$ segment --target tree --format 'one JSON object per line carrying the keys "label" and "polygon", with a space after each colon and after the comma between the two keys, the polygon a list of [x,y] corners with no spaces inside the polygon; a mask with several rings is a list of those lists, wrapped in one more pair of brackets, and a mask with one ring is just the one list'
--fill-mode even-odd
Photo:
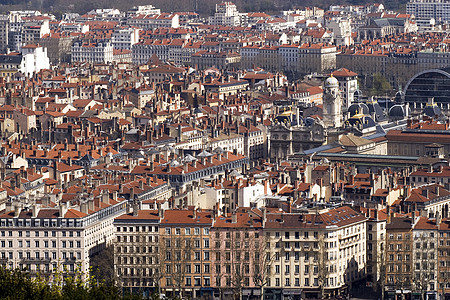
{"label": "tree", "polygon": [[97,281],[102,281],[109,285],[113,283],[115,278],[114,265],[114,246],[109,246],[97,254],[93,256],[90,259],[91,272],[91,276],[95,277]]}
{"label": "tree", "polygon": [[325,243],[325,239],[324,234],[320,234],[319,236],[318,247],[318,281],[320,292],[320,296],[321,298],[325,298],[325,288],[327,284],[327,281],[329,270],[327,265],[328,259],[327,251]]}
{"label": "tree", "polygon": [[81,274],[77,273],[73,276],[62,276],[64,274],[54,275],[61,277],[62,284],[51,284],[46,280],[39,277],[33,279],[30,273],[18,269],[12,270],[2,266],[0,269],[0,299],[50,299],[54,300],[73,299],[100,299],[105,300],[110,299],[114,300],[125,299],[142,299],[142,297],[136,296],[122,296],[119,288],[114,285],[107,285],[101,282],[97,282],[94,277],[90,277],[87,282],[81,280]]}
{"label": "tree", "polygon": [[254,240],[254,258],[253,263],[254,267],[253,274],[253,281],[255,285],[259,287],[261,300],[263,300],[264,296],[263,289],[270,281],[272,265],[275,258],[274,254],[272,255],[270,250],[270,241],[267,236],[263,237],[262,234],[263,232],[261,231],[259,240]]}
{"label": "tree", "polygon": [[371,91],[371,95],[374,96],[378,96],[387,94],[391,92],[392,88],[390,84],[384,76],[379,73],[375,73],[373,77],[373,86]]}
{"label": "tree", "polygon": [[379,288],[381,291],[381,300],[384,300],[384,294],[386,278],[386,248],[384,244],[384,240],[382,238],[381,240],[377,240],[376,246],[377,246],[376,252],[377,261],[375,262],[375,266],[376,270],[375,273],[378,278],[377,279],[377,284]]}
{"label": "tree", "polygon": [[430,280],[434,280],[435,276],[435,259],[437,255],[436,247],[437,245],[437,240],[435,236],[431,236],[430,232],[425,231],[421,232],[420,231],[415,234],[416,245],[415,249],[416,255],[415,259],[416,263],[416,268],[414,274],[414,280],[415,288],[420,291],[421,299],[426,299],[425,293],[428,289],[429,284]]}

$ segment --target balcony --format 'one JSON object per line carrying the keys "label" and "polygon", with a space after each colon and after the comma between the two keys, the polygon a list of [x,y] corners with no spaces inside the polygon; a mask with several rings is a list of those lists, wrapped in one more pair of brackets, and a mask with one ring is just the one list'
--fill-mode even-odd
{"label": "balcony", "polygon": [[27,264],[28,263],[38,264],[43,263],[48,263],[52,260],[49,258],[22,258],[21,261],[21,263]]}
{"label": "balcony", "polygon": [[76,262],[77,259],[74,257],[68,257],[64,259],[64,262],[68,263],[72,263]]}

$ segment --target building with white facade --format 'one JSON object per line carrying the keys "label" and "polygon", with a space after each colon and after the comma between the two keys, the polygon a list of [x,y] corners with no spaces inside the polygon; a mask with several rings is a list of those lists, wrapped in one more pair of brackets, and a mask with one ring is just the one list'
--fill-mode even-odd
{"label": "building with white facade", "polygon": [[139,29],[135,28],[120,27],[115,30],[112,36],[112,41],[113,47],[114,49],[127,50],[131,50],[132,46],[137,43],[139,42]]}
{"label": "building with white facade", "polygon": [[356,73],[344,68],[335,71],[331,74],[339,81],[339,90],[341,95],[343,106],[347,108],[354,102],[354,93],[358,88],[357,75]]}
{"label": "building with white facade", "polygon": [[433,19],[438,22],[449,21],[450,19],[450,2],[443,0],[412,0],[407,4],[406,9],[407,14],[413,14],[416,18],[421,19],[429,19],[427,20]]}
{"label": "building with white facade", "polygon": [[351,23],[350,19],[338,18],[328,21],[326,25],[327,29],[333,30],[332,31],[334,36],[333,37],[334,41],[337,46],[348,46],[353,44],[353,39],[351,35],[352,31]]}
{"label": "building with white facade", "polygon": [[235,4],[231,2],[223,2],[216,4],[216,11],[214,16],[209,17],[209,23],[212,25],[238,26],[243,25],[246,21],[248,15],[244,13],[239,13],[237,9]]}
{"label": "building with white facade", "polygon": [[157,15],[161,14],[161,10],[156,8],[152,5],[143,5],[141,6],[137,6],[133,7],[127,12],[127,16],[130,17],[130,16],[143,15]]}
{"label": "building with white facade", "polygon": [[264,230],[270,244],[270,257],[274,257],[271,266],[270,279],[266,287],[265,296],[271,297],[277,294],[282,294],[286,297],[290,295],[296,295],[300,292],[303,298],[317,298],[321,299],[345,294],[348,285],[365,278],[366,256],[366,218],[349,207],[344,206],[336,209],[319,211],[306,214],[265,214],[263,222]]}
{"label": "building with white facade", "polygon": [[127,21],[127,25],[135,27],[142,28],[143,30],[147,30],[164,27],[178,28],[180,26],[179,21],[179,14],[173,14],[163,13],[158,15],[137,15],[128,19]]}
{"label": "building with white facade", "polygon": [[89,257],[110,244],[114,238],[114,229],[113,224],[114,218],[124,213],[126,208],[126,200],[117,197],[117,193],[103,193],[97,197],[86,194],[79,194],[76,199],[63,203],[61,200],[62,194],[57,195],[52,201],[56,201],[60,203],[56,208],[41,207],[38,203],[26,208],[17,205],[0,216],[0,233],[2,237],[2,248],[0,253],[3,264],[12,268],[26,268],[33,275],[39,274],[51,279],[51,274],[56,270],[66,270],[70,274],[80,271],[86,276],[89,272]]}
{"label": "building with white facade", "polygon": [[72,63],[77,62],[101,63],[105,63],[113,61],[113,44],[107,41],[102,41],[95,43],[83,43],[80,41],[75,41],[72,47],[72,54],[71,61]]}
{"label": "building with white facade", "polygon": [[22,47],[22,58],[21,67],[20,71],[24,74],[28,76],[32,76],[34,72],[38,72],[42,69],[50,69],[50,64],[49,59],[47,53],[47,49],[39,45],[31,44]]}
{"label": "building with white facade", "polygon": [[219,214],[226,213],[231,213],[233,207],[232,203],[238,207],[253,207],[259,197],[266,195],[272,195],[270,188],[269,181],[265,180],[261,182],[254,180],[253,178],[249,179],[244,179],[241,175],[227,180],[220,181],[216,179],[204,188],[206,199],[217,207]]}

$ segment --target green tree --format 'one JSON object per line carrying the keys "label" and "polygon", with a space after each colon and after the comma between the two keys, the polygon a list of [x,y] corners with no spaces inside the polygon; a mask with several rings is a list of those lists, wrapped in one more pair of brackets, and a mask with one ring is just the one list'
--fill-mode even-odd
{"label": "green tree", "polygon": [[4,267],[0,267],[0,299],[19,299],[68,300],[76,300],[80,299],[87,300],[91,299],[100,300],[137,300],[144,299],[139,295],[122,295],[122,291],[116,286],[112,284],[108,285],[103,282],[98,282],[96,278],[92,276],[85,282],[81,280],[82,275],[79,271],[73,276],[66,276],[62,273],[56,273],[54,281],[52,284],[40,277],[32,278],[29,272],[17,269],[13,270]]}
{"label": "green tree", "polygon": [[390,84],[384,76],[379,73],[375,73],[373,76],[373,85],[371,91],[371,95],[374,96],[383,96],[392,92],[392,88]]}

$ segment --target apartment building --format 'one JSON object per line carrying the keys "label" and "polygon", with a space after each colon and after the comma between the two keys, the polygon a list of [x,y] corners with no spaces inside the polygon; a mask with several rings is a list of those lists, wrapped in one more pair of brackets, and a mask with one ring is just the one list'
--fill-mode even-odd
{"label": "apartment building", "polygon": [[159,237],[160,210],[140,210],[137,203],[129,213],[123,215],[118,217],[114,220],[115,235],[114,248],[114,260],[115,274],[121,281],[123,288],[133,292],[137,289],[139,289],[148,295],[160,284],[159,280],[161,275],[160,264]]}
{"label": "apartment building", "polygon": [[33,276],[38,274],[50,279],[55,270],[66,271],[71,275],[78,271],[82,272],[84,279],[89,273],[89,259],[91,255],[97,253],[113,241],[115,232],[113,225],[113,219],[125,212],[126,204],[123,198],[118,198],[116,193],[102,193],[96,197],[81,192],[71,201],[61,202],[62,194],[59,195],[59,203],[57,207],[52,208],[47,205],[36,204],[22,208],[18,204],[0,216],[0,230],[2,249],[0,253],[2,260],[2,264],[14,268],[27,269]]}
{"label": "apartment building", "polygon": [[199,298],[206,294],[211,294],[212,290],[211,243],[210,232],[214,215],[210,212],[202,211],[195,208],[191,208],[183,210],[166,210],[161,217],[159,234],[160,236],[160,252],[161,276],[160,285],[161,291],[170,297],[184,297]]}
{"label": "apartment building", "polygon": [[416,218],[413,230],[413,259],[414,263],[413,268],[413,276],[414,290],[413,294],[426,295],[425,299],[437,299],[437,293],[438,285],[437,281],[438,277],[438,236],[436,220],[435,219],[431,220],[426,217],[416,217]]}
{"label": "apartment building", "polygon": [[401,294],[401,297],[406,297],[406,295],[410,294],[413,287],[413,242],[414,242],[412,229],[414,224],[412,219],[408,217],[394,217],[388,216],[388,221],[386,227],[386,261],[384,267],[386,276],[385,287],[385,291],[386,299],[397,299],[396,294]]}
{"label": "apartment building", "polygon": [[209,24],[214,25],[236,26],[240,26],[246,23],[247,19],[247,14],[243,13],[239,13],[237,9],[235,4],[231,2],[223,2],[216,4],[215,15],[209,17]]}
{"label": "apartment building", "polygon": [[201,70],[207,69],[213,67],[222,70],[227,70],[240,67],[241,56],[237,53],[231,52],[217,52],[213,51],[201,50],[191,56],[191,64],[197,66],[198,69]]}
{"label": "apartment building", "polygon": [[438,228],[438,243],[437,247],[438,253],[438,262],[437,266],[438,272],[438,286],[437,288],[439,293],[445,297],[447,297],[450,290],[450,221],[447,219],[439,219],[439,217],[436,221]]}
{"label": "apartment building", "polygon": [[277,71],[282,70],[287,73],[296,74],[324,73],[332,70],[336,68],[336,63],[337,47],[324,44],[312,44],[306,43],[301,45],[296,45],[266,46],[262,47],[252,46],[246,46],[241,48],[241,59],[243,68],[251,68],[257,66],[269,70],[273,70]]}
{"label": "apartment building", "polygon": [[266,146],[267,134],[259,127],[255,126],[249,123],[246,127],[240,129],[240,131],[244,137],[244,154],[248,157],[250,161],[256,160],[265,156],[267,152]]}
{"label": "apartment building", "polygon": [[406,6],[406,10],[407,14],[413,15],[419,19],[426,19],[428,20],[433,19],[437,21],[441,21],[444,22],[450,20],[450,14],[449,16],[450,8],[450,3],[446,1],[438,0],[411,0]]}
{"label": "apartment building", "polygon": [[72,47],[72,53],[71,62],[74,63],[78,62],[101,63],[107,63],[113,61],[113,45],[107,41],[103,41],[95,43],[83,43],[80,41],[75,41]]}
{"label": "apartment building", "polygon": [[335,209],[326,210],[303,214],[269,213],[263,221],[265,234],[270,244],[270,257],[273,261],[271,268],[271,275],[265,291],[266,296],[280,297],[280,295],[289,296],[295,299],[306,298],[323,298],[331,296],[346,295],[347,287],[353,283],[366,278],[366,217],[346,206]]}
{"label": "apartment building", "polygon": [[136,28],[126,27],[121,27],[116,29],[115,29],[113,34],[112,35],[112,41],[113,47],[114,49],[125,50],[131,50],[133,45],[139,42],[139,32],[140,30]]}
{"label": "apartment building", "polygon": [[5,78],[11,78],[15,74],[20,71],[22,63],[22,56],[16,54],[12,55],[8,55],[4,54],[6,55],[0,55],[0,76],[4,77]]}
{"label": "apartment building", "polygon": [[366,212],[366,216],[368,217],[367,226],[367,266],[366,270],[367,274],[367,281],[374,287],[381,286],[385,278],[385,259],[386,243],[385,244],[386,236],[386,214],[376,209],[368,209]]}
{"label": "apartment building", "polygon": [[269,279],[268,267],[270,267],[271,261],[266,259],[266,240],[263,233],[261,213],[259,210],[253,210],[239,209],[231,214],[224,216],[217,217],[214,222],[210,232],[211,240],[211,262],[214,293],[214,297],[221,299],[239,295],[240,293],[244,297],[261,296],[262,290]]}
{"label": "apartment building", "polygon": [[7,15],[0,15],[0,54],[2,54],[7,51],[6,50],[8,46],[8,41],[9,23],[9,19]]}
{"label": "apartment building", "polygon": [[254,178],[248,179],[234,177],[229,180],[224,180],[220,183],[219,180],[212,181],[210,185],[204,187],[206,197],[210,203],[210,207],[215,207],[219,214],[227,213],[231,213],[235,207],[253,207],[259,197],[272,194],[268,181],[256,181]]}
{"label": "apartment building", "polygon": [[35,73],[36,73],[43,69],[48,69],[50,66],[50,62],[47,53],[47,49],[37,44],[28,44],[23,46],[21,50],[22,52],[21,72],[30,77]]}
{"label": "apartment building", "polygon": [[38,21],[32,21],[24,22],[21,29],[21,46],[23,45],[34,44],[38,43],[43,36],[50,33],[50,29],[49,24],[50,18],[43,18]]}
{"label": "apartment building", "polygon": [[180,26],[179,21],[179,14],[160,13],[162,14],[154,15],[140,14],[127,19],[127,25],[131,27],[135,27],[140,28],[144,30],[148,30],[153,29],[165,27],[168,28],[177,28]]}
{"label": "apartment building", "polygon": [[224,150],[227,151],[234,151],[239,154],[244,154],[244,138],[242,135],[234,133],[230,133],[228,134],[218,134],[209,139],[208,145],[211,149],[215,149],[219,147]]}

